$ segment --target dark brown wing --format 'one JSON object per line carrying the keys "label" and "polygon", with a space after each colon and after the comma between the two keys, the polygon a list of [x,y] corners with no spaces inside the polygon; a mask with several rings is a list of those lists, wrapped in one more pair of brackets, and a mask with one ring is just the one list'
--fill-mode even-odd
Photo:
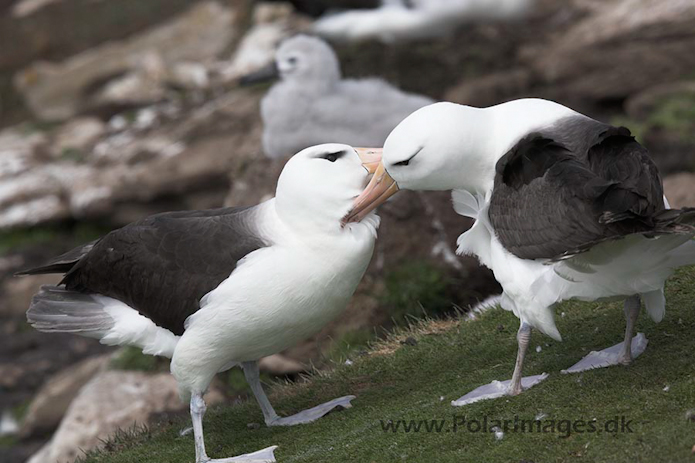
{"label": "dark brown wing", "polygon": [[97,239],[92,242],[82,245],[52,259],[44,265],[16,273],[16,276],[43,274],[66,273],[81,259],[88,254],[98,241]]}
{"label": "dark brown wing", "polygon": [[204,211],[178,212],[154,215],[109,233],[100,240],[66,272],[63,282],[68,290],[102,294],[124,302],[152,320],[158,325],[178,334],[183,334],[185,318],[199,310],[199,301],[206,294],[215,288],[233,272],[238,261],[251,252],[268,245],[256,232],[253,221],[255,208],[226,208]]}
{"label": "dark brown wing", "polygon": [[662,184],[657,169],[647,151],[632,137],[627,129],[609,126],[588,119],[581,120],[590,142],[573,144],[560,142],[551,133],[534,133],[525,137],[496,164],[496,175],[489,213],[491,223],[501,244],[516,256],[526,259],[553,258],[585,248],[589,244],[634,233],[655,231],[660,221],[656,219],[664,209]]}

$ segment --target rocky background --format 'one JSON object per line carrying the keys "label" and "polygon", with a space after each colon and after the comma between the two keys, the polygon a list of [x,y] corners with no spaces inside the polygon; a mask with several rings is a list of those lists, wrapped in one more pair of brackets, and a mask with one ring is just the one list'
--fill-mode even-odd
{"label": "rocky background", "polygon": [[[114,351],[86,338],[36,333],[23,320],[32,293],[42,284],[57,282],[54,276],[11,278],[12,274],[133,220],[159,211],[253,204],[271,195],[283,163],[266,159],[261,152],[259,102],[268,87],[238,88],[238,78],[270,61],[277,41],[310,27],[313,17],[332,7],[374,7],[376,0],[261,2],[241,0],[0,0],[0,417],[0,462],[22,462],[39,450],[34,462],[71,461],[121,428],[157,423],[183,408],[165,362],[127,350]],[[694,0],[538,0],[530,16],[511,23],[467,25],[448,38],[411,43],[335,45],[347,77],[378,75],[408,91],[466,104],[488,105],[523,96],[548,97],[606,122],[627,125],[652,152],[664,175],[667,195],[675,207],[695,204],[695,4]],[[358,355],[369,340],[413,317],[451,315],[499,290],[489,274],[472,259],[451,256],[457,235],[471,223],[452,212],[447,194],[400,194],[382,209],[383,220],[377,251],[367,275],[345,315],[314,339],[262,363],[267,374],[299,379],[298,374]],[[211,395],[218,404],[244,395],[243,379],[234,372],[221,375]]]}

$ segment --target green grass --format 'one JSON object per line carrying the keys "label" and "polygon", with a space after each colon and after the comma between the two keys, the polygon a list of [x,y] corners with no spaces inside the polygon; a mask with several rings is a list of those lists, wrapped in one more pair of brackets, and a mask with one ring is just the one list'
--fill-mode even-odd
{"label": "green grass", "polygon": [[16,445],[17,445],[18,439],[14,436],[4,435],[6,436],[0,436],[0,449],[7,449],[11,448]]}
{"label": "green grass", "polygon": [[379,329],[368,327],[345,333],[333,340],[325,355],[327,360],[336,363],[342,363],[367,351],[370,345],[382,339],[390,329],[405,326],[424,317],[443,318],[454,312],[452,287],[455,283],[445,271],[425,260],[417,260],[405,263],[386,273],[384,280],[384,288],[377,296],[378,300],[390,317],[390,322]]}
{"label": "green grass", "polygon": [[28,229],[0,231],[0,256],[7,254],[29,246],[48,243],[56,239],[57,235],[54,230],[47,228],[36,228],[34,229]]}
{"label": "green grass", "polygon": [[[275,454],[281,463],[372,462],[579,462],[693,462],[692,448],[695,443],[695,422],[686,419],[687,411],[695,408],[695,269],[679,271],[667,285],[668,310],[664,322],[654,325],[643,312],[636,327],[650,339],[646,352],[629,367],[614,367],[572,375],[559,374],[589,351],[614,344],[622,340],[624,325],[621,303],[563,303],[558,309],[557,323],[565,341],[559,343],[534,331],[525,369],[526,374],[550,373],[548,380],[518,396],[476,403],[462,408],[453,408],[449,402],[485,382],[510,378],[516,351],[515,333],[519,323],[513,314],[498,309],[485,313],[476,321],[426,321],[375,345],[371,354],[355,358],[352,365],[339,365],[329,373],[312,377],[307,383],[273,386],[270,396],[279,413],[289,414],[341,395],[356,394],[352,409],[327,416],[313,424],[288,428],[248,428],[247,423],[263,423],[261,412],[253,400],[210,410],[204,420],[209,455],[220,458],[253,451],[272,445],[280,445]],[[178,431],[187,424],[185,419],[175,425],[134,434],[111,447],[114,451],[89,454],[86,462],[123,463],[150,461],[177,463],[194,461],[193,436],[178,437]],[[450,432],[454,413],[469,420],[533,419],[541,412],[546,420],[554,420],[561,432],[533,433],[507,432],[500,441],[492,433]],[[598,419],[600,425],[617,416],[630,420],[633,433],[580,433],[566,430],[573,421]],[[445,432],[383,432],[382,421],[391,420],[446,420]],[[400,344],[407,335],[418,339],[415,345]]]}
{"label": "green grass", "polygon": [[60,154],[60,159],[68,161],[83,162],[86,158],[86,154],[82,151],[78,149],[74,148],[64,148]]}
{"label": "green grass", "polygon": [[[252,391],[245,379],[243,371],[239,368],[234,368],[228,371],[220,373],[217,376],[226,387],[227,388],[224,392],[229,396],[236,397],[240,396],[251,397]],[[262,382],[269,382],[273,381],[273,376],[265,372],[260,372],[260,378]]]}
{"label": "green grass", "polygon": [[443,318],[454,312],[451,287],[455,282],[440,268],[424,260],[418,260],[405,263],[386,273],[384,280],[384,290],[377,295],[380,304],[386,309],[391,321],[379,329],[368,327],[345,333],[333,340],[325,355],[326,360],[335,363],[342,363],[366,352],[370,345],[382,339],[390,329],[401,327],[425,317]]}
{"label": "green grass", "polygon": [[611,121],[613,125],[624,126],[628,127],[638,141],[642,142],[646,133],[657,130],[667,131],[686,142],[695,142],[695,94],[685,93],[663,98],[643,120],[636,120],[626,117],[616,117]]}
{"label": "green grass", "polygon": [[392,318],[397,325],[404,324],[410,317],[434,316],[441,315],[452,310],[452,302],[447,290],[451,282],[445,273],[439,268],[426,261],[416,261],[406,263],[387,273],[385,277],[385,292],[380,297],[381,303],[388,307]]}
{"label": "green grass", "polygon": [[169,367],[169,360],[161,357],[156,357],[142,353],[142,350],[132,346],[121,348],[114,357],[110,361],[110,368],[115,370],[136,371],[150,372],[159,371],[168,371]]}
{"label": "green grass", "polygon": [[334,363],[342,363],[356,355],[361,353],[367,351],[369,345],[377,341],[379,337],[377,331],[371,328],[362,328],[357,330],[347,332],[332,342],[332,343],[326,354],[326,359]]}
{"label": "green grass", "polygon": [[64,223],[55,223],[26,229],[26,228],[13,229],[0,231],[0,256],[6,255],[10,253],[17,252],[36,246],[45,245],[53,243],[74,243],[75,246],[89,242],[102,236],[109,232],[111,228],[102,225],[87,223],[76,223],[72,224]]}
{"label": "green grass", "polygon": [[695,140],[695,134],[693,133],[695,129],[695,94],[685,94],[681,95],[677,95],[664,99],[650,116],[647,122],[655,127],[672,131],[684,138],[690,141]]}
{"label": "green grass", "polygon": [[11,411],[15,419],[20,422],[24,419],[28,411],[31,404],[31,400],[24,400],[18,404],[13,407]]}

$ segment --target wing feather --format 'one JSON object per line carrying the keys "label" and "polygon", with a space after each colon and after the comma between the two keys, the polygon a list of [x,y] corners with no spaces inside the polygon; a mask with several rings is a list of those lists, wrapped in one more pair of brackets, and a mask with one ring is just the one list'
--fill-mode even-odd
{"label": "wing feather", "polygon": [[661,218],[664,208],[662,183],[657,170],[646,149],[636,142],[627,129],[611,127],[591,120],[582,120],[582,123],[593,124],[592,142],[571,144],[556,141],[561,138],[547,133],[532,133],[522,139],[497,163],[495,183],[490,202],[490,220],[497,236],[504,247],[517,256],[525,259],[554,258],[586,250],[596,243],[636,233],[658,233],[672,231]]}
{"label": "wing feather", "polygon": [[154,215],[109,233],[97,242],[74,251],[66,258],[62,256],[51,263],[38,270],[53,269],[65,274],[62,282],[67,290],[99,294],[116,299],[135,309],[158,325],[178,335],[183,333],[186,318],[197,311],[202,297],[215,288],[231,274],[239,261],[248,254],[269,244],[254,230],[253,221],[256,208],[224,208],[204,211],[177,212]]}

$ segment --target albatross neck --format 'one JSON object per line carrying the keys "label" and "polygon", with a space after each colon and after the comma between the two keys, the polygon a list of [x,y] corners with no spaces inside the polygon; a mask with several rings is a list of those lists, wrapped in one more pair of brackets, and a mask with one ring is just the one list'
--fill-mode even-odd
{"label": "albatross neck", "polygon": [[529,133],[543,130],[563,118],[579,114],[570,109],[551,101],[539,99],[521,99],[482,109],[465,107],[469,121],[474,116],[475,124],[469,124],[461,142],[465,148],[458,151],[457,155],[465,157],[459,164],[465,166],[464,172],[460,172],[462,189],[472,193],[486,195],[493,189],[496,164],[517,142]]}

